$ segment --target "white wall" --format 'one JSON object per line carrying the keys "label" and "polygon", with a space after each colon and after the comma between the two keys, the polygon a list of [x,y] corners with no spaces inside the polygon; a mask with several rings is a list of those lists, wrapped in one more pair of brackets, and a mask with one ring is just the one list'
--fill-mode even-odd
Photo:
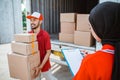
{"label": "white wall", "polygon": [[[31,0],[26,0],[26,7],[27,13],[28,11],[31,15]],[[30,20],[27,19],[27,32],[31,30],[30,25]]]}
{"label": "white wall", "polygon": [[17,33],[21,33],[23,29],[22,26],[22,20],[21,5],[21,0],[0,0],[0,43],[8,43],[12,41],[13,39],[14,34]]}
{"label": "white wall", "polygon": [[22,17],[21,4],[21,0],[12,0],[13,2],[13,7],[14,9],[13,10],[14,14],[13,12],[14,16],[13,14],[14,24],[14,30],[15,28],[14,33],[22,33],[23,31],[22,21]]}

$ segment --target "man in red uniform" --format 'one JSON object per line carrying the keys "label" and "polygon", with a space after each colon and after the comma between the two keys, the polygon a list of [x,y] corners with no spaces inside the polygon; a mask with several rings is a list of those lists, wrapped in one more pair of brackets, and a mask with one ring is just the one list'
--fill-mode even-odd
{"label": "man in red uniform", "polygon": [[50,69],[51,67],[49,58],[51,53],[51,48],[50,37],[48,33],[44,30],[41,28],[42,20],[43,22],[43,17],[41,13],[35,12],[31,15],[27,16],[28,19],[30,19],[31,25],[32,32],[31,30],[30,33],[36,33],[37,35],[38,47],[40,54],[40,64],[34,69],[36,72],[36,76],[38,76],[41,71],[41,73],[44,78],[46,78],[46,80],[58,80],[51,74]]}

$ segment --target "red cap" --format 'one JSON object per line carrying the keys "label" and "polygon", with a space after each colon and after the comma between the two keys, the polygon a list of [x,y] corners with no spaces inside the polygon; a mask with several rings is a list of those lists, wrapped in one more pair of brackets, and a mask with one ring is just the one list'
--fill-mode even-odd
{"label": "red cap", "polygon": [[41,13],[35,12],[31,15],[28,15],[27,17],[28,19],[35,18],[39,19],[41,22],[43,19],[43,17]]}

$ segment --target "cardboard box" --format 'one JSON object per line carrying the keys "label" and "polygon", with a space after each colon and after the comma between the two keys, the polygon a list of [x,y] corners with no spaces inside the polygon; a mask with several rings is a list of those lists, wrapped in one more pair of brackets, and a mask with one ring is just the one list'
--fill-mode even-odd
{"label": "cardboard box", "polygon": [[16,42],[29,42],[27,43],[32,42],[36,41],[36,34],[32,33],[24,33],[22,34],[15,34],[14,38]]}
{"label": "cardboard box", "polygon": [[88,21],[89,15],[87,14],[77,14],[77,31],[89,31],[90,33],[89,19]]}
{"label": "cardboard box", "polygon": [[74,44],[80,45],[83,46],[92,46],[94,43],[94,39],[92,35],[91,36],[91,32],[85,32],[79,31],[75,31],[74,34]]}
{"label": "cardboard box", "polygon": [[76,22],[76,14],[74,13],[61,13],[60,16],[60,21],[63,22]]}
{"label": "cardboard box", "polygon": [[29,43],[24,43],[16,42],[12,42],[11,45],[12,51],[19,54],[28,55],[38,52],[38,43],[36,42],[32,42],[28,44]]}
{"label": "cardboard box", "polygon": [[59,41],[72,43],[74,42],[74,34],[61,33],[59,33]]}
{"label": "cardboard box", "polygon": [[11,53],[7,55],[8,57],[8,63],[9,67],[10,77],[22,80],[33,80],[33,78],[32,78],[35,71],[32,69],[37,66],[38,66],[38,65],[40,62],[40,57],[39,53],[37,53],[33,55],[27,56],[21,55],[14,53],[11,52]]}
{"label": "cardboard box", "polygon": [[61,33],[65,33],[74,34],[75,28],[75,23],[70,22],[72,23],[68,22],[61,22],[61,31],[60,29]]}

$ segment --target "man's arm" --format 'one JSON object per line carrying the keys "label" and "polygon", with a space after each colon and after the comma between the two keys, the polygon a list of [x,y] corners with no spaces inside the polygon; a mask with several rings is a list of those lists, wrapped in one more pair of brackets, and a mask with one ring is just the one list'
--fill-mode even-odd
{"label": "man's arm", "polygon": [[47,50],[46,53],[46,54],[40,66],[39,65],[39,69],[42,69],[45,64],[49,58],[51,53],[51,50]]}
{"label": "man's arm", "polygon": [[47,50],[46,53],[46,54],[41,64],[40,64],[36,67],[32,69],[35,70],[34,78],[36,78],[39,74],[41,70],[49,58],[51,53],[51,50]]}

